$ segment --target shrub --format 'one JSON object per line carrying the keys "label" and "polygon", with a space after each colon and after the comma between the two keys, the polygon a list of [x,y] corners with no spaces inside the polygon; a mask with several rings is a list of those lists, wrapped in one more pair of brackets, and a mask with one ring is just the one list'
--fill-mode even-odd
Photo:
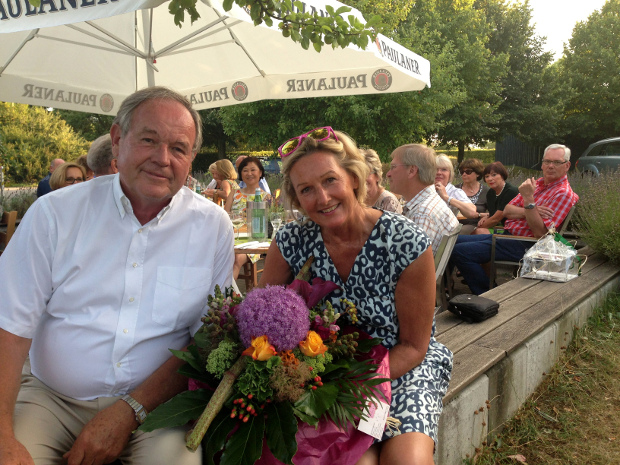
{"label": "shrub", "polygon": [[16,210],[18,213],[18,218],[22,218],[28,209],[36,199],[36,196],[32,189],[28,188],[21,188],[4,194],[5,195],[0,199],[0,203],[2,206],[4,211],[7,212]]}
{"label": "shrub", "polygon": [[605,256],[614,263],[620,264],[620,207],[620,184],[618,180],[620,172],[605,172],[600,177],[581,176],[577,174],[572,175],[570,181],[573,188],[580,197],[575,213],[575,218],[572,222],[583,241],[595,250]]}

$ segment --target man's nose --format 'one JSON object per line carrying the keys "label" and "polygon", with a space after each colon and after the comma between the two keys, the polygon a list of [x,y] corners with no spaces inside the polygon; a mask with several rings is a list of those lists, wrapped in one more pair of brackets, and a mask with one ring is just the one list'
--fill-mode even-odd
{"label": "man's nose", "polygon": [[166,166],[169,164],[171,156],[171,149],[168,145],[164,143],[159,143],[156,147],[151,157],[153,161],[161,165]]}

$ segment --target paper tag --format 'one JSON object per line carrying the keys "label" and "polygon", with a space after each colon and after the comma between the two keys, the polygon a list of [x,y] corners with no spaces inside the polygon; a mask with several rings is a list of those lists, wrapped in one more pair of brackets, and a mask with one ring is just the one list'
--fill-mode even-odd
{"label": "paper tag", "polygon": [[364,412],[367,416],[366,420],[360,420],[358,427],[359,430],[378,439],[382,439],[389,411],[390,406],[384,402],[378,401],[376,404],[371,402],[369,406],[367,406]]}

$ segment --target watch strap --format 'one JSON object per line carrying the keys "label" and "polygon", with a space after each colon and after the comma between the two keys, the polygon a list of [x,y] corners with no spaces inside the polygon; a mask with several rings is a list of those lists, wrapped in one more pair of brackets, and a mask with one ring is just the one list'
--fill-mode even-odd
{"label": "watch strap", "polygon": [[143,424],[146,419],[148,413],[142,404],[141,404],[129,395],[125,395],[120,399],[127,403],[133,409],[135,413],[135,417],[139,424]]}
{"label": "watch strap", "polygon": [[535,203],[531,203],[527,205],[523,208],[528,209],[533,209],[537,206],[536,205]]}

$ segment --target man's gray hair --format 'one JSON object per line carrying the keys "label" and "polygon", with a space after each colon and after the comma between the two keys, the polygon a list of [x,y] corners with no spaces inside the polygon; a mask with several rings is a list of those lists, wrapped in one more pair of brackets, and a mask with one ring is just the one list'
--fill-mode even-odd
{"label": "man's gray hair", "polygon": [[543,158],[549,150],[556,149],[564,149],[564,161],[570,161],[571,151],[567,146],[560,144],[551,144],[545,148],[543,155]]}
{"label": "man's gray hair", "polygon": [[435,163],[436,156],[435,151],[431,148],[421,144],[409,144],[401,147],[402,150],[400,158],[403,164],[410,166],[414,166],[418,167],[418,176],[421,183],[428,186],[434,184],[437,171],[436,162]]}
{"label": "man's gray hair", "polygon": [[112,149],[112,140],[110,134],[108,133],[96,139],[91,145],[87,155],[87,163],[89,167],[94,173],[97,176],[111,174],[111,164],[114,157]]}
{"label": "man's gray hair", "polygon": [[168,88],[155,86],[142,89],[129,96],[123,101],[115,118],[112,124],[118,124],[124,137],[127,134],[131,126],[131,119],[134,111],[138,106],[146,101],[159,99],[176,101],[185,107],[191,115],[195,125],[196,137],[192,150],[194,152],[198,152],[202,145],[202,125],[201,118],[197,111],[193,109],[190,102],[182,95]]}

